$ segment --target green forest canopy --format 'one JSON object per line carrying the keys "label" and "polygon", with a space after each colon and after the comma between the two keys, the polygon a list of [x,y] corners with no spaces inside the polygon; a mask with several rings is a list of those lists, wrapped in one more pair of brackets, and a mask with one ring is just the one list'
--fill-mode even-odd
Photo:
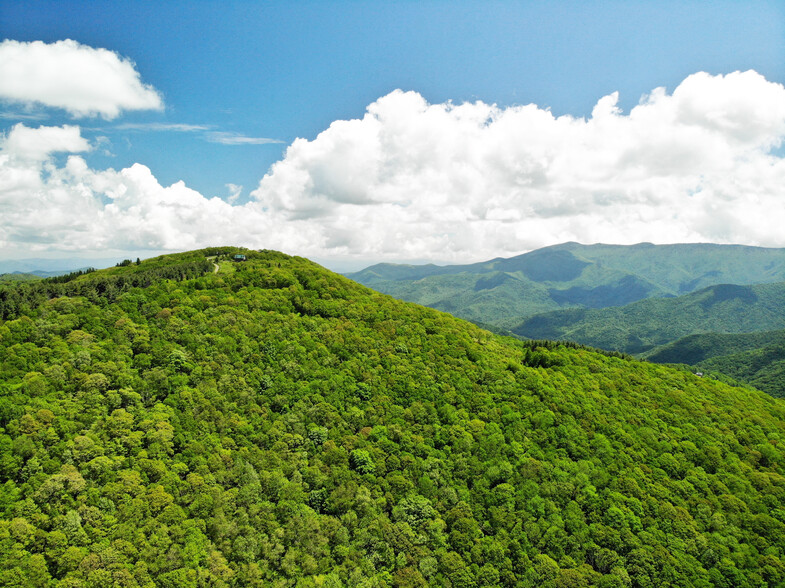
{"label": "green forest canopy", "polygon": [[158,258],[60,281],[12,285],[0,290],[4,320],[0,324],[0,581],[5,586],[530,586],[764,586],[785,582],[785,404],[762,393],[698,378],[687,372],[597,353],[585,348],[505,339],[442,313],[380,295],[301,258],[268,251],[244,251],[247,263],[224,261],[240,249],[220,248]]}

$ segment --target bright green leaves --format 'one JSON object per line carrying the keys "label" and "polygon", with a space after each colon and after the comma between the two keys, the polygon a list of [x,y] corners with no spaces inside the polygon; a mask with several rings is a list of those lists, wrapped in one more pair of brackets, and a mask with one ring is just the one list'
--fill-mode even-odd
{"label": "bright green leaves", "polygon": [[368,451],[362,450],[353,450],[350,455],[350,466],[361,474],[373,474],[376,470],[376,466],[374,461]]}

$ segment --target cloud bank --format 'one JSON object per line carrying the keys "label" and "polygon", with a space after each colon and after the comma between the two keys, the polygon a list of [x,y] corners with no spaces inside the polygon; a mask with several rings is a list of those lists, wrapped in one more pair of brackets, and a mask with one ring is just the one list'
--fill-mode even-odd
{"label": "cloud bank", "polygon": [[47,44],[40,41],[28,42],[5,40],[0,45],[0,99],[29,106],[41,105],[65,110],[74,117],[100,116],[106,119],[115,119],[122,111],[135,110],[161,110],[163,106],[162,98],[153,87],[142,83],[134,63],[109,50],[89,47],[72,40],[65,40]]}
{"label": "cloud bank", "polygon": [[[179,182],[164,188],[141,163],[119,171],[89,169],[80,153],[89,148],[76,127],[15,127],[0,140],[0,199],[6,212],[0,220],[0,247],[80,249],[184,249],[223,243],[270,248],[320,258],[476,260],[512,255],[540,246],[566,241],[619,243],[707,241],[785,247],[783,192],[785,161],[776,151],[785,136],[785,88],[750,71],[715,76],[700,72],[690,76],[669,94],[662,88],[655,89],[627,114],[619,111],[617,93],[600,98],[588,119],[559,116],[535,105],[500,107],[479,102],[430,104],[416,92],[395,91],[370,104],[362,119],[336,122],[312,140],[296,139],[252,193],[252,201],[241,205],[203,196]],[[57,165],[54,153],[69,153],[66,162]]]}
{"label": "cloud bank", "polygon": [[430,104],[418,93],[395,91],[370,105],[363,119],[336,122],[312,141],[297,139],[252,194],[264,206],[295,219],[317,219],[327,246],[354,252],[365,247],[380,255],[475,257],[513,253],[550,243],[565,241],[630,243],[637,242],[713,241],[784,245],[783,160],[770,153],[785,137],[785,89],[752,71],[719,76],[697,73],[684,80],[669,96],[663,88],[656,89],[626,115],[618,109],[616,92],[599,99],[589,119],[559,116],[533,105],[502,108],[480,102],[460,104]]}

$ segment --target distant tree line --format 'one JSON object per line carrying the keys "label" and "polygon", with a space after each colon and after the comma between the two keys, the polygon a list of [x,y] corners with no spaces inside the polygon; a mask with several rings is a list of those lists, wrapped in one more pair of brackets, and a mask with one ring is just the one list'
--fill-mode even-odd
{"label": "distant tree line", "polygon": [[56,284],[69,282],[79,277],[96,271],[95,268],[90,267],[85,269],[79,270],[62,275],[46,278],[41,282],[47,283],[51,283]]}
{"label": "distant tree line", "polygon": [[602,349],[567,340],[556,340],[540,339],[538,340],[524,340],[523,345],[533,350],[540,348],[550,350],[554,350],[563,347],[569,349],[575,349],[584,350],[604,355],[608,357],[614,357],[627,360],[635,360],[634,356],[623,352]]}
{"label": "distant tree line", "polygon": [[0,317],[4,320],[14,319],[44,302],[53,298],[82,296],[94,303],[103,298],[110,302],[114,301],[118,295],[133,288],[145,288],[163,280],[181,281],[200,277],[212,271],[213,264],[205,259],[187,261],[170,265],[156,265],[143,269],[134,268],[134,271],[115,275],[92,276],[87,279],[77,279],[96,271],[91,268],[31,283],[17,283],[0,286]]}

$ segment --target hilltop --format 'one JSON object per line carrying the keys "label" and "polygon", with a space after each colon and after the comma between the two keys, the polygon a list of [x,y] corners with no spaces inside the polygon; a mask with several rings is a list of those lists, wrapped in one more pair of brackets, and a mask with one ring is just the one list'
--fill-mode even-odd
{"label": "hilltop", "polygon": [[[302,258],[269,251],[214,248],[50,280],[0,286],[0,519],[0,584],[27,586],[552,586],[777,585],[785,580],[785,404],[760,392],[699,378],[690,373],[575,346],[503,338],[443,313],[381,295]],[[246,255],[247,262],[228,261],[237,252]]]}

